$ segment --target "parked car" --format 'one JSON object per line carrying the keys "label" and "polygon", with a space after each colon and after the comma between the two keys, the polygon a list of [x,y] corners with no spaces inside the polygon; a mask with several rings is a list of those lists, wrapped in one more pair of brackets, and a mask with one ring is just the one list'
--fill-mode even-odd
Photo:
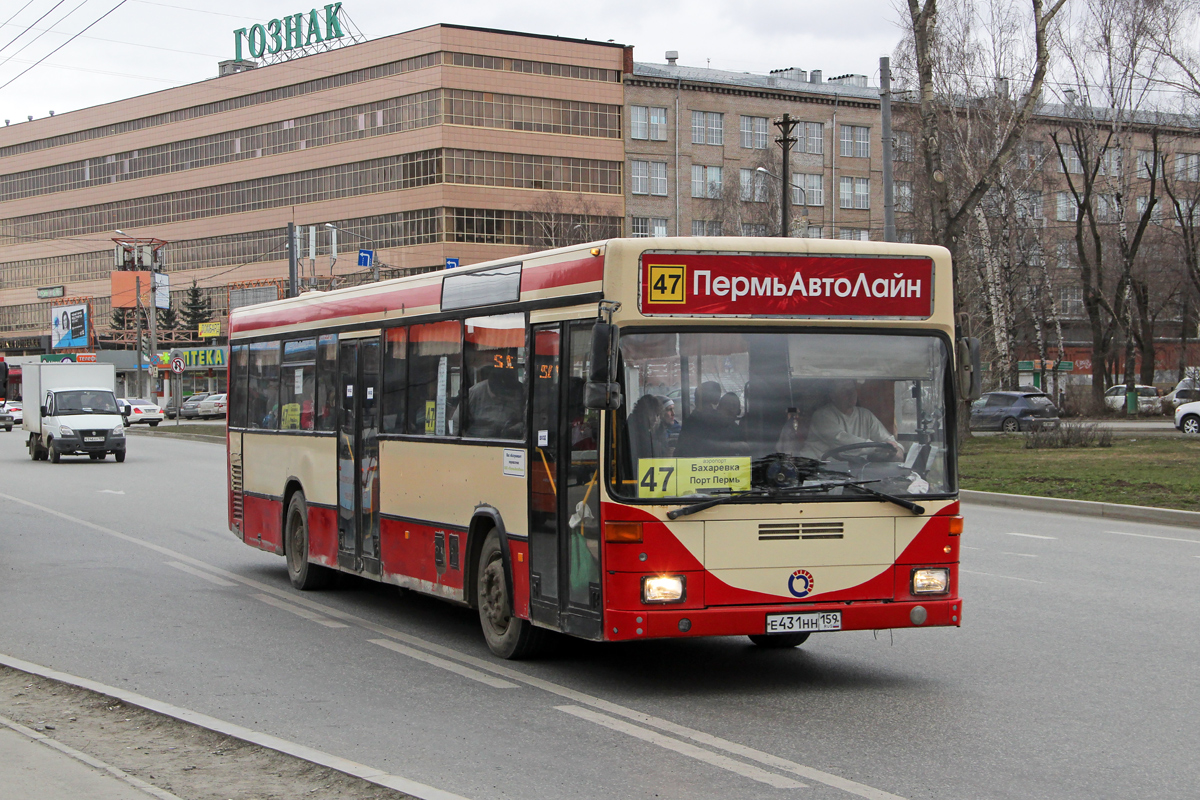
{"label": "parked car", "polygon": [[197,407],[198,415],[202,418],[220,418],[225,416],[227,411],[227,394],[221,393],[211,395],[202,400]]}
{"label": "parked car", "polygon": [[1200,400],[1200,387],[1199,382],[1192,378],[1183,378],[1172,391],[1164,396],[1163,403],[1165,408],[1174,409],[1185,403],[1192,402]]}
{"label": "parked car", "polygon": [[[1138,414],[1162,414],[1162,399],[1157,388],[1150,385],[1136,385],[1138,396]],[[1126,386],[1121,384],[1112,387],[1105,392],[1105,406],[1114,411],[1124,411],[1126,407]]]}
{"label": "parked car", "polygon": [[1040,392],[1022,392],[1002,391],[986,393],[972,404],[970,426],[972,430],[997,430],[1012,433],[1049,427],[1053,428],[1059,425],[1059,411],[1049,396]]}
{"label": "parked car", "polygon": [[134,398],[135,399],[118,399],[118,404],[127,426],[135,424],[147,424],[152,427],[156,427],[165,417],[164,410],[151,400]]}
{"label": "parked car", "polygon": [[204,392],[194,394],[187,398],[182,405],[180,411],[180,417],[183,419],[191,419],[200,417],[198,409],[201,402],[210,396],[210,393]]}
{"label": "parked car", "polygon": [[1186,403],[1178,407],[1175,412],[1175,427],[1183,433],[1194,435],[1200,434],[1200,401]]}
{"label": "parked car", "polygon": [[11,432],[14,423],[11,415],[0,409],[0,427],[4,428],[5,432]]}
{"label": "parked car", "polygon": [[23,423],[23,416],[22,403],[19,401],[8,401],[0,404],[0,412],[12,417],[12,420],[15,425],[19,425]]}

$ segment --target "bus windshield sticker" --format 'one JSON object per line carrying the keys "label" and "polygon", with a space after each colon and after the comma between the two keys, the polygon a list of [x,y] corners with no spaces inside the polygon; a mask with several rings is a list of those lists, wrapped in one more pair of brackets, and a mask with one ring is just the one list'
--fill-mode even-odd
{"label": "bus windshield sticker", "polygon": [[638,498],[679,497],[724,490],[735,492],[745,491],[751,488],[751,459],[747,457],[708,457],[704,458],[655,458],[638,460]]}
{"label": "bus windshield sticker", "polygon": [[933,308],[933,259],[891,257],[741,255],[727,254],[646,254],[642,255],[640,309],[643,314],[838,317],[929,318]]}

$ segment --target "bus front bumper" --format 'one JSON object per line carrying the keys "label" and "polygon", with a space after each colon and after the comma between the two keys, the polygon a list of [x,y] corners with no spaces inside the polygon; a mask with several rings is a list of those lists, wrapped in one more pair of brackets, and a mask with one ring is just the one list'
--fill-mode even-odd
{"label": "bus front bumper", "polygon": [[865,601],[804,605],[754,606],[639,610],[635,611],[608,611],[605,615],[605,639],[610,641],[693,636],[721,636],[765,634],[767,615],[782,614],[817,614],[823,612],[840,612],[841,631],[961,626],[962,600],[956,597],[936,596],[926,600],[889,602]]}

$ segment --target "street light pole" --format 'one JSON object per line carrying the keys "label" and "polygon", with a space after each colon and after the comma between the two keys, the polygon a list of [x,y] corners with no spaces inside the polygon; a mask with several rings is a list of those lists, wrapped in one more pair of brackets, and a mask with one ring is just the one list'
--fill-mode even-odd
{"label": "street light pole", "polygon": [[[793,186],[793,188],[800,193],[801,204],[802,208],[802,217],[808,218],[808,210],[806,189],[802,186]],[[777,181],[783,181],[780,177],[775,175],[763,167],[758,167],[756,172],[761,173]],[[784,181],[784,192],[787,193],[789,187]]]}
{"label": "street light pole", "polygon": [[773,124],[780,130],[780,137],[774,140],[783,147],[782,158],[782,168],[781,229],[780,236],[786,237],[790,235],[790,150],[797,140],[792,134],[793,129],[800,124],[799,120],[791,118],[789,114],[785,113],[780,120],[775,120]]}

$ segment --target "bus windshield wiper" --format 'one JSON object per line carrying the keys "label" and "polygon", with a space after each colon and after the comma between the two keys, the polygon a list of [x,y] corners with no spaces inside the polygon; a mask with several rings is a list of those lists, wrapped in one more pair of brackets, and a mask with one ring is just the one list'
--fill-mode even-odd
{"label": "bus windshield wiper", "polygon": [[[891,494],[885,493],[865,485],[866,482],[847,481],[827,485],[831,488],[841,486],[851,487],[859,490],[883,500],[891,502],[913,512],[915,514],[922,515],[926,512],[923,506],[922,506]],[[868,481],[872,483],[877,481]]]}
{"label": "bus windshield wiper", "polygon": [[764,490],[756,488],[739,492],[724,494],[667,512],[667,518],[673,520],[683,516],[687,516],[714,506],[719,505],[740,497],[757,494],[762,494]]}

